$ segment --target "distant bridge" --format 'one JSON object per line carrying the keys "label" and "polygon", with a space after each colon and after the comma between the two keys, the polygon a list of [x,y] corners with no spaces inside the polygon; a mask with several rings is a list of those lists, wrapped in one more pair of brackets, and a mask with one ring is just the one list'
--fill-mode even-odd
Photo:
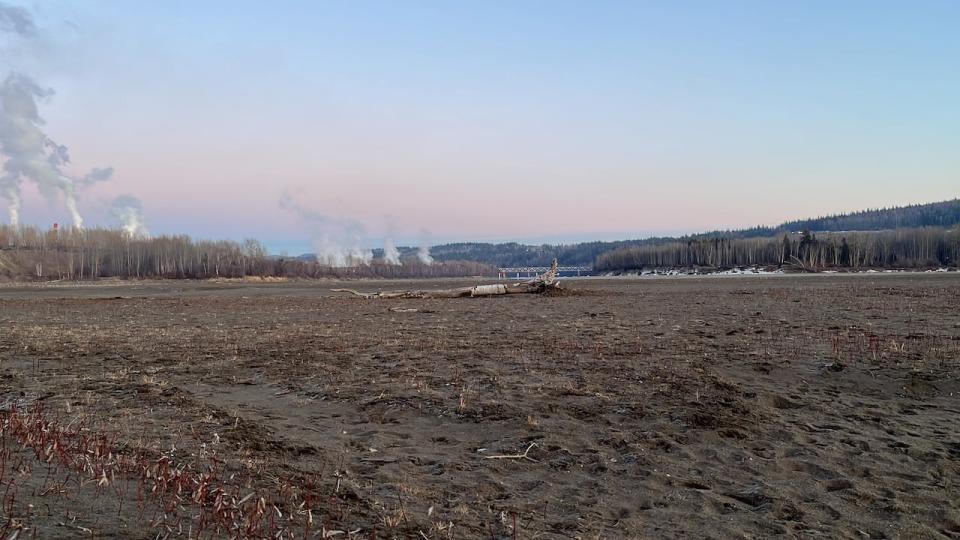
{"label": "distant bridge", "polygon": [[[520,267],[498,268],[498,277],[502,279],[517,278],[527,277],[531,278],[548,271],[550,267],[531,267]],[[587,275],[591,274],[594,269],[590,266],[557,266],[558,276],[564,277]]]}

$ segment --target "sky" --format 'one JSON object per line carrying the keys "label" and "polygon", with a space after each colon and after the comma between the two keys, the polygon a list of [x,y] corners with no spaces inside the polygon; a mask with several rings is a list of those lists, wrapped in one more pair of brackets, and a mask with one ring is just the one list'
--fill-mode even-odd
{"label": "sky", "polygon": [[[743,227],[853,210],[950,199],[960,194],[960,1],[693,2],[439,1],[170,1],[161,2],[0,0],[27,10],[39,31],[31,40],[8,36],[0,57],[0,77],[16,70],[56,93],[39,101],[45,135],[69,148],[71,162],[63,170],[76,178],[96,167],[113,167],[113,177],[76,192],[86,226],[117,226],[109,201],[122,194],[140,199],[146,224],[153,234],[182,233],[204,238],[259,238],[273,251],[304,252],[328,233],[373,247],[389,236],[400,245],[450,241],[583,241]],[[22,223],[70,222],[65,205],[24,183]]]}

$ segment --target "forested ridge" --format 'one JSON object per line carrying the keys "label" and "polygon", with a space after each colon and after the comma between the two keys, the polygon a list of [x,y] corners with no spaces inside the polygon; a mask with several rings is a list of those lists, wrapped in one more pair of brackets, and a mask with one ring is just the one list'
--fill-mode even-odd
{"label": "forested ridge", "polygon": [[[700,266],[724,266],[728,259],[717,256],[714,264],[709,257],[694,256],[714,245],[704,240],[722,240],[718,253],[753,249],[746,246],[765,245],[775,241],[782,243],[784,233],[799,246],[802,231],[817,233],[847,231],[854,232],[885,231],[898,229],[949,228],[960,224],[960,198],[941,202],[871,210],[786,222],[774,227],[758,227],[736,230],[720,230],[678,237],[660,237],[632,240],[552,245],[527,245],[515,243],[454,243],[438,245],[431,248],[431,255],[438,260],[472,260],[500,267],[517,266],[546,266],[555,257],[564,265],[596,265],[597,270],[607,270],[616,258],[606,254],[632,248],[640,248],[641,260],[648,261],[651,253],[659,253],[657,266],[682,266],[695,259]],[[893,261],[926,260],[926,252],[915,254],[902,250],[898,255],[882,256],[883,262],[871,256],[863,260],[853,259],[850,264],[885,266]],[[827,250],[833,241],[840,242],[842,238],[821,234],[817,240],[823,242],[822,249]],[[676,252],[679,245],[690,245],[689,254],[670,258],[663,254]],[[766,257],[758,262],[748,262],[743,264],[779,264],[778,257]],[[870,242],[902,237],[909,233],[902,233],[898,236],[880,235]],[[927,261],[931,264],[950,264],[942,259],[932,258]],[[741,243],[726,243],[736,239],[755,239],[756,241]],[[401,253],[412,253],[415,248],[401,248]],[[867,240],[858,236],[856,241],[863,242]],[[747,257],[751,261],[756,257]]]}
{"label": "forested ridge", "polygon": [[776,227],[761,227],[732,231],[716,231],[663,241],[643,242],[609,251],[597,257],[594,266],[597,272],[612,272],[659,268],[726,268],[752,266],[785,266],[810,269],[831,268],[909,268],[956,267],[960,261],[960,198],[949,201],[859,212],[786,222]]}
{"label": "forested ridge", "polygon": [[841,233],[786,233],[778,237],[732,238],[717,237],[680,240],[664,244],[635,246],[609,252],[598,257],[594,269],[599,272],[616,272],[660,268],[688,268],[719,269],[756,266],[765,267],[787,267],[807,270],[837,268],[865,269],[870,268],[910,268],[955,267],[960,259],[960,229],[952,229],[928,227],[923,228]]}
{"label": "forested ridge", "polygon": [[715,231],[693,236],[696,237],[723,237],[736,238],[767,237],[785,233],[798,233],[804,231],[816,232],[879,231],[903,228],[950,227],[960,224],[960,198],[947,201],[898,207],[866,210],[845,214],[839,214],[807,219],[789,221],[775,227],[766,227],[760,226],[746,229],[727,231]]}

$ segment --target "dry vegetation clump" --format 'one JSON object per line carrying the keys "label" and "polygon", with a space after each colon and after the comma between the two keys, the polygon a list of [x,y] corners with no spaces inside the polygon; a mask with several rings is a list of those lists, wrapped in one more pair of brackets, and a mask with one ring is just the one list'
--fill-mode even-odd
{"label": "dry vegetation clump", "polygon": [[[32,513],[40,500],[47,506],[63,504],[76,496],[111,499],[118,517],[124,514],[124,505],[140,524],[130,524],[133,533],[138,533],[147,528],[157,530],[157,537],[301,538],[325,537],[347,533],[333,527],[342,520],[336,494],[324,488],[322,478],[313,478],[307,483],[277,478],[269,490],[258,490],[241,481],[226,462],[218,458],[216,450],[204,444],[201,451],[190,461],[179,460],[175,447],[167,451],[151,452],[125,446],[115,435],[73,419],[65,423],[50,416],[39,401],[22,410],[14,403],[0,414],[0,490],[4,493],[3,512],[6,517],[0,537],[19,531],[36,531]],[[31,490],[33,503],[22,509],[17,502],[25,488]],[[27,450],[33,459],[26,459],[20,449]],[[35,485],[26,485],[25,477]]]}

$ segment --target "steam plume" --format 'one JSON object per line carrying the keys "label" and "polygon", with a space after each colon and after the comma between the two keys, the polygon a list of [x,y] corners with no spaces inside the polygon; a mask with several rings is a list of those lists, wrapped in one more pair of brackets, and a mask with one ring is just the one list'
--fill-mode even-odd
{"label": "steam plume", "polygon": [[31,16],[28,11],[23,8],[15,6],[11,6],[3,2],[0,2],[0,33],[10,33],[24,37],[32,37],[36,32],[36,27]]}
{"label": "steam plume", "polygon": [[113,176],[114,171],[113,167],[108,167],[104,168],[95,168],[75,182],[78,187],[86,187],[91,186],[96,183],[109,181]]}
{"label": "steam plume", "polygon": [[8,200],[8,218],[11,225],[15,227],[19,225],[19,216],[22,203],[19,187],[16,183],[8,183],[7,176],[0,176],[0,196]]}
{"label": "steam plume", "polygon": [[[18,37],[29,38],[35,34],[36,28],[31,16],[24,8],[12,6],[0,1],[0,39],[6,34],[11,34]],[[11,225],[15,226],[19,224],[20,211],[22,204],[22,199],[19,182],[19,175],[14,176],[5,163],[0,178],[0,196],[8,201],[8,218]],[[0,137],[9,129],[7,125],[5,112],[0,118]],[[5,145],[0,141],[0,151],[4,150]]]}
{"label": "steam plume", "polygon": [[392,238],[387,237],[384,242],[384,254],[383,258],[385,263],[389,265],[401,265],[400,254]]}
{"label": "steam plume", "polygon": [[433,258],[430,254],[430,247],[426,241],[421,243],[418,249],[417,257],[423,264],[430,265],[434,262]]}
{"label": "steam plume", "polygon": [[0,89],[0,151],[8,158],[3,166],[3,175],[0,184],[8,201],[11,221],[18,218],[20,211],[20,183],[24,178],[37,184],[42,194],[52,200],[58,193],[62,195],[75,227],[82,227],[83,222],[76,205],[74,181],[62,172],[61,166],[69,162],[69,155],[66,147],[58,144],[45,135],[40,127],[44,123],[38,112],[37,100],[52,96],[52,91],[41,87],[31,79],[23,74],[13,73],[7,77]]}
{"label": "steam plume", "polygon": [[[82,227],[83,220],[77,207],[76,190],[78,185],[87,185],[108,179],[112,174],[112,169],[97,169],[78,180],[66,175],[61,168],[70,162],[68,148],[53,141],[42,131],[43,121],[39,113],[38,102],[53,96],[53,90],[42,87],[24,73],[11,72],[5,79],[0,89],[0,154],[5,158],[0,176],[0,195],[7,200],[9,221],[13,225],[19,224],[22,202],[21,183],[28,180],[35,183],[44,197],[51,201],[61,196],[76,228]],[[31,42],[38,37],[37,28],[31,15],[26,9],[10,5],[0,0],[0,39],[8,35]]]}
{"label": "steam plume", "polygon": [[310,227],[317,261],[321,264],[333,267],[351,267],[370,264],[373,257],[372,250],[363,247],[362,243],[366,230],[362,223],[350,219],[334,218],[296,203],[289,192],[285,192],[281,197],[279,204],[282,209],[294,215],[301,224]]}
{"label": "steam plume", "polygon": [[128,195],[122,195],[115,198],[111,205],[111,212],[116,219],[120,222],[122,228],[127,236],[131,238],[147,238],[151,235],[146,227],[141,201],[135,197]]}

